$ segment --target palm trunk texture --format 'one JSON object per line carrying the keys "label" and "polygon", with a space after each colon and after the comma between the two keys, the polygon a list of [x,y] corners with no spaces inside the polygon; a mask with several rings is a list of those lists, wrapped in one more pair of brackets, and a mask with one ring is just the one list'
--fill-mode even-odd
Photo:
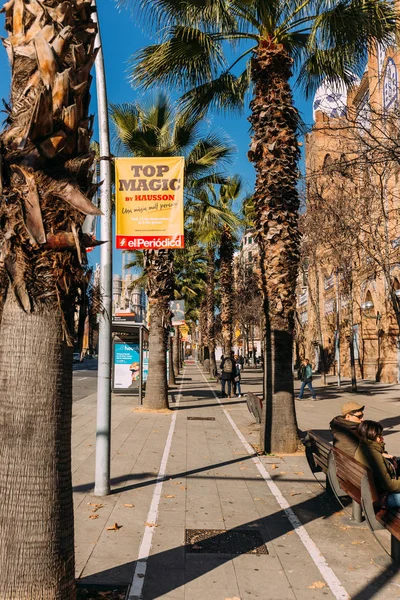
{"label": "palm trunk texture", "polygon": [[179,326],[175,326],[174,329],[175,334],[173,340],[173,360],[174,368],[176,375],[179,375],[180,371],[180,354],[179,350],[180,338],[180,331]]}
{"label": "palm trunk texture", "polygon": [[217,370],[215,354],[215,255],[213,247],[208,249],[207,266],[207,314],[208,336],[208,343],[210,363],[210,372],[212,376],[215,376]]}
{"label": "palm trunk texture", "polygon": [[97,26],[91,20],[92,8],[89,1],[67,0],[14,0],[5,5],[7,37],[4,42],[12,68],[11,104],[7,107],[6,127],[1,136],[0,199],[0,282],[3,299],[8,289],[1,319],[0,354],[0,487],[2,494],[0,505],[0,600],[71,600],[75,599],[73,524],[70,453],[72,358],[72,331],[73,317],[79,292],[87,284],[85,247],[91,243],[81,230],[86,214],[99,215],[100,211],[90,202],[96,187],[92,182],[93,153],[89,150],[93,119],[89,116],[91,69],[95,59],[94,44]]}
{"label": "palm trunk texture", "polygon": [[149,359],[148,378],[146,384],[146,391],[143,405],[147,408],[158,410],[168,408],[167,361],[167,327],[170,321],[169,302],[172,296],[173,288],[173,252],[168,250],[149,250],[144,252],[144,269],[147,279],[146,291],[149,299],[150,327],[149,334]]}
{"label": "palm trunk texture", "polygon": [[0,340],[0,421],[1,425],[0,446],[0,485],[1,489],[0,516],[1,543],[0,548],[0,600],[70,600],[75,598],[74,567],[74,542],[71,468],[72,368],[72,348],[65,344],[61,313],[50,308],[40,309],[32,314],[23,313],[10,290],[4,307]]}
{"label": "palm trunk texture", "polygon": [[202,364],[204,365],[205,361],[209,360],[208,341],[208,324],[207,305],[207,301],[208,300],[204,299],[201,304],[200,311],[200,331],[201,335],[202,355]]}
{"label": "palm trunk texture", "polygon": [[170,335],[169,338],[169,367],[168,380],[168,384],[170,387],[175,386],[176,382],[175,375],[174,363],[173,358],[173,352],[174,346],[173,339]]}
{"label": "palm trunk texture", "polygon": [[297,273],[298,269],[300,236],[298,228],[298,216],[299,202],[297,188],[298,161],[300,154],[296,135],[298,114],[294,106],[289,81],[292,74],[292,60],[283,47],[264,40],[259,46],[252,62],[252,76],[255,86],[255,93],[251,105],[252,113],[250,119],[253,130],[253,138],[249,154],[250,159],[255,165],[257,176],[255,194],[257,240],[260,248],[261,278],[266,322],[265,391],[264,413],[261,434],[261,448],[267,452],[295,452],[298,444],[297,426],[295,413],[292,365],[292,356]]}
{"label": "palm trunk texture", "polygon": [[220,277],[221,299],[221,318],[223,345],[223,356],[229,356],[232,350],[233,332],[233,286],[234,282],[233,277],[233,263],[234,249],[231,231],[228,226],[224,226],[221,237],[220,252]]}

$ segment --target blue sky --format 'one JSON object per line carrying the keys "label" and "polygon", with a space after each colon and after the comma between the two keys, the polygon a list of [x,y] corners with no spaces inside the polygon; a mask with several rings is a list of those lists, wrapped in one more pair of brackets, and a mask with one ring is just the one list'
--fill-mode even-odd
{"label": "blue sky", "polygon": [[[155,41],[143,24],[138,24],[127,9],[117,10],[115,0],[98,0],[98,7],[106,69],[109,102],[116,103],[129,102],[144,96],[130,87],[127,74],[129,58],[134,51]],[[250,193],[253,189],[255,177],[252,164],[247,161],[247,153],[249,142],[249,124],[245,115],[222,117],[218,115],[210,115],[210,125],[213,129],[220,128],[226,132],[237,148],[237,156],[231,166],[231,174],[241,174],[243,180],[245,193]],[[6,53],[4,49],[0,52],[0,97],[9,100],[10,74]],[[295,90],[295,102],[305,122],[310,124],[312,111],[310,101],[306,102],[302,96]],[[121,262],[120,251],[114,250],[114,267],[116,272],[121,272]],[[92,91],[92,111],[96,114],[96,101],[95,86],[93,82]],[[99,251],[95,251],[90,254],[90,261],[98,262]],[[95,127],[94,139],[97,139]]]}

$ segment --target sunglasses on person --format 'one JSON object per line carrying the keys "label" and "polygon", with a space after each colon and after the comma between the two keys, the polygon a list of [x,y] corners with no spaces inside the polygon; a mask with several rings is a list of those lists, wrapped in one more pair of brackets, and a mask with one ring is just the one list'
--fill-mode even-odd
{"label": "sunglasses on person", "polygon": [[364,416],[364,412],[356,411],[358,412],[351,412],[350,414],[355,417],[359,419],[362,419]]}

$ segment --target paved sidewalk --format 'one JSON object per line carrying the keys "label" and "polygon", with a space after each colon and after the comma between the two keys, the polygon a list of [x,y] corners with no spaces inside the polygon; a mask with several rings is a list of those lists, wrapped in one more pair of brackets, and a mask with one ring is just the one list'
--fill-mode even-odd
{"label": "paved sidewalk", "polygon": [[[74,403],[73,434],[73,458],[76,534],[77,577],[85,584],[133,584],[129,598],[184,600],[277,600],[347,598],[358,600],[378,599],[393,600],[400,597],[400,575],[380,565],[383,552],[365,525],[351,525],[346,514],[324,491],[308,470],[304,455],[256,457],[248,444],[258,443],[259,427],[248,412],[244,398],[218,400],[214,394],[218,387],[193,364],[185,369],[180,381],[181,389],[173,390],[173,410],[159,414],[135,407],[131,398],[116,396],[113,402],[112,429],[112,494],[105,499],[92,496],[94,467],[95,431],[95,395]],[[400,442],[399,386],[381,386],[365,384],[360,395],[367,406],[366,416],[383,421],[388,430],[387,445],[394,453]],[[327,431],[327,421],[337,413],[348,395],[328,386],[317,390],[319,400],[297,402],[299,427]],[[244,370],[242,392],[261,390],[261,370]],[[381,533],[383,544],[389,543],[386,532]],[[257,554],[266,546],[269,554]],[[116,523],[120,529],[109,530]]]}

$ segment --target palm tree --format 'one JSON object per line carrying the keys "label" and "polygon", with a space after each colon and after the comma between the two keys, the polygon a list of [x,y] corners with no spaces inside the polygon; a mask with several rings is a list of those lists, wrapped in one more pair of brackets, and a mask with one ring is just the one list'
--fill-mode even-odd
{"label": "palm tree", "polygon": [[225,354],[229,354],[232,347],[233,308],[233,297],[232,293],[233,279],[233,253],[235,234],[240,223],[239,219],[232,210],[232,203],[239,195],[241,186],[239,178],[228,178],[225,183],[218,188],[212,184],[199,191],[189,210],[188,220],[193,229],[198,240],[206,245],[207,264],[207,337],[210,365],[210,374],[215,375],[216,371],[215,348],[215,292],[216,278],[215,274],[216,254],[216,249],[219,248],[220,264],[221,312],[224,345],[223,350]]}
{"label": "palm tree", "polygon": [[91,201],[93,192],[91,167],[94,160],[90,145],[92,120],[88,113],[90,100],[90,73],[95,57],[94,47],[96,28],[91,18],[91,3],[55,0],[43,3],[20,0],[5,5],[7,37],[5,42],[12,68],[11,98],[5,128],[1,135],[0,210],[0,277],[2,304],[0,347],[0,486],[1,490],[0,517],[0,598],[29,598],[73,600],[75,595],[73,507],[71,477],[71,440],[73,321],[77,298],[86,281],[86,240],[81,230],[86,214],[101,214]]}
{"label": "palm tree", "polygon": [[[206,256],[203,248],[197,244],[196,240],[191,231],[186,231],[185,236],[185,249],[177,250],[174,256],[174,290],[175,298],[185,298],[185,319],[188,325],[197,320],[198,313],[201,301],[205,293],[206,281]],[[174,358],[174,366],[176,375],[179,371],[180,365],[179,340],[179,327],[177,327],[174,339],[172,345],[175,351]]]}
{"label": "palm tree", "polygon": [[[224,356],[229,356],[232,349],[233,331],[234,299],[234,247],[236,240],[236,230],[226,223],[222,226],[219,251],[220,257],[220,277],[221,299],[221,321],[223,344],[223,352]],[[231,210],[233,202],[238,199],[241,191],[241,183],[240,178],[235,177],[220,188],[219,204],[227,210]]]}
{"label": "palm tree", "polygon": [[[231,0],[220,2],[209,0],[149,0],[136,6],[146,17],[147,24],[152,20],[157,28],[163,21],[162,42],[140,50],[135,57],[132,80],[146,88],[155,83],[180,87],[184,92],[182,104],[189,114],[201,114],[209,108],[227,110],[243,107],[246,91],[252,89],[251,113],[252,137],[249,156],[256,168],[255,221],[261,260],[261,270],[266,328],[265,410],[261,445],[268,451],[295,451],[298,442],[294,403],[292,367],[292,345],[294,325],[295,293],[299,254],[298,208],[299,204],[297,185],[299,152],[298,133],[299,115],[294,105],[290,83],[293,71],[297,73],[299,82],[308,93],[325,76],[333,83],[340,79],[351,86],[353,73],[362,74],[367,52],[378,41],[388,42],[396,27],[396,14],[392,3],[385,0]],[[228,45],[235,57],[231,65],[225,60],[224,51]]]}
{"label": "palm tree", "polygon": [[[163,157],[185,155],[185,187],[186,201],[190,202],[191,193],[211,183],[225,180],[217,171],[217,167],[230,157],[232,150],[221,138],[214,134],[201,135],[201,123],[198,117],[188,118],[175,110],[171,102],[161,94],[153,103],[144,106],[137,103],[111,106],[111,118],[115,126],[118,149],[126,154],[137,156],[158,156]],[[144,269],[147,284],[146,291],[149,302],[150,329],[149,340],[149,371],[144,402],[144,406],[154,409],[162,409],[168,407],[166,363],[167,339],[165,326],[169,323],[169,303],[173,296],[174,283],[173,270],[173,251],[169,250],[144,251]]]}

